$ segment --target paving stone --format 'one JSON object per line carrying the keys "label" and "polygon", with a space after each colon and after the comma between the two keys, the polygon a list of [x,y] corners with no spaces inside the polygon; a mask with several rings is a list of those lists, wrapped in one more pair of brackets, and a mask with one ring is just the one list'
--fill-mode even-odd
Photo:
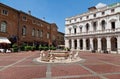
{"label": "paving stone", "polygon": [[78,65],[74,65],[70,64],[72,65],[68,65],[54,66],[52,68],[52,76],[62,76],[75,75],[88,74],[92,74],[86,70]]}
{"label": "paving stone", "polygon": [[72,78],[60,78],[63,79],[102,79],[96,76],[91,76],[93,77],[84,77]]}
{"label": "paving stone", "polygon": [[16,61],[0,61],[0,66],[6,66],[15,62]]}
{"label": "paving stone", "polygon": [[106,77],[110,79],[120,79],[120,74],[115,74],[111,75],[107,75]]}
{"label": "paving stone", "polygon": [[84,65],[89,68],[95,72],[102,74],[103,73],[107,73],[120,72],[120,66],[118,67],[119,66],[115,66],[107,64],[100,64],[96,65]]}
{"label": "paving stone", "polygon": [[41,66],[37,67],[39,66],[35,67],[36,66],[32,67],[12,67],[5,70],[0,73],[0,79],[28,79],[37,78],[41,78],[47,76],[45,75],[46,73],[46,67],[45,66]]}
{"label": "paving stone", "polygon": [[[79,62],[75,63],[63,64],[52,64],[49,69],[48,67],[47,69],[47,65],[49,64],[38,63],[40,64],[34,62],[33,59],[39,57],[39,55],[40,51],[32,51],[34,52],[29,52],[11,53],[0,53],[0,79],[48,79],[46,78],[50,76],[52,78],[50,79],[119,79],[120,77],[120,55],[118,54],[108,54],[96,53],[80,52],[79,55],[81,58],[85,59],[85,61],[81,63]],[[93,71],[95,73],[93,73],[89,71]],[[50,75],[48,73],[52,73]],[[21,62],[18,62],[19,61]]]}

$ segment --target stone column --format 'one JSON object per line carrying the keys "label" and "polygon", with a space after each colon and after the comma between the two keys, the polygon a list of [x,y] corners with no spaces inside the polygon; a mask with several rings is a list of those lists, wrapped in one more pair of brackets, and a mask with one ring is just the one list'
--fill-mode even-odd
{"label": "stone column", "polygon": [[81,33],[80,32],[80,27],[77,27],[76,30],[77,30],[77,34]]}
{"label": "stone column", "polygon": [[80,50],[80,39],[77,39],[77,50]]}
{"label": "stone column", "polygon": [[75,46],[74,43],[74,39],[72,39],[72,48],[70,49],[74,50]]}
{"label": "stone column", "polygon": [[[86,32],[86,27],[82,27],[82,31],[83,33]],[[82,25],[85,26],[85,25],[86,24]]]}
{"label": "stone column", "polygon": [[115,22],[115,27],[118,28],[120,27],[120,15],[118,13],[117,18],[117,20]]}
{"label": "stone column", "polygon": [[98,21],[97,30],[101,31],[102,30],[101,21]]}
{"label": "stone column", "polygon": [[74,34],[74,30],[75,29],[71,28],[71,34]]}
{"label": "stone column", "polygon": [[101,52],[101,38],[98,37],[98,52]]}
{"label": "stone column", "polygon": [[65,39],[65,48],[70,48],[69,44],[69,40],[67,39]]}
{"label": "stone column", "polygon": [[83,49],[85,52],[86,48],[86,40],[87,39],[83,38]]}
{"label": "stone column", "polygon": [[117,39],[117,49],[119,55],[120,53],[120,36],[118,36]]}
{"label": "stone column", "polygon": [[69,31],[68,27],[65,27],[65,34],[70,34]]}
{"label": "stone column", "polygon": [[89,27],[89,31],[93,31],[93,22],[91,21],[89,25],[91,25]]}
{"label": "stone column", "polygon": [[93,48],[93,38],[90,38],[90,49],[92,52]]}
{"label": "stone column", "polygon": [[110,37],[107,37],[107,51],[110,52],[111,50],[111,44]]}

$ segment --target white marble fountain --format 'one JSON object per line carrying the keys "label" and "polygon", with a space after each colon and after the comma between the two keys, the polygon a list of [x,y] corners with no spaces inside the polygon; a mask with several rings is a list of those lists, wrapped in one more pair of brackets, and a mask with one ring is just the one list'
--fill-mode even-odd
{"label": "white marble fountain", "polygon": [[79,57],[78,53],[79,54],[78,50],[77,52],[69,51],[62,51],[58,50],[54,51],[50,50],[48,51],[40,51],[40,57],[36,58],[36,61],[42,63],[70,63],[77,62],[83,60]]}

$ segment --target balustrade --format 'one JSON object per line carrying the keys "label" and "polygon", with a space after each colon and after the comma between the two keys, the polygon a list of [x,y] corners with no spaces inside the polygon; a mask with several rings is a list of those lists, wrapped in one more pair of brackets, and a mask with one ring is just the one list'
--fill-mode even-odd
{"label": "balustrade", "polygon": [[94,35],[95,33],[95,35],[99,34],[112,33],[120,32],[120,28],[115,28],[117,29],[112,29],[102,30],[94,31],[84,32],[73,34],[74,33],[70,34],[66,34],[65,36],[71,36],[84,35]]}

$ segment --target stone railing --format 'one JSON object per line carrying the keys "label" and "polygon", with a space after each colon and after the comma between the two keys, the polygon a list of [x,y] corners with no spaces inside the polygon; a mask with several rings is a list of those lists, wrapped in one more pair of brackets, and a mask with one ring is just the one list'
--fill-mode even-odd
{"label": "stone railing", "polygon": [[75,36],[82,35],[80,36],[87,35],[95,35],[100,34],[104,34],[108,33],[106,34],[111,33],[111,34],[114,33],[120,32],[120,28],[116,28],[118,29],[113,29],[101,30],[95,31],[83,32],[74,34],[74,33],[69,34],[65,34],[66,38],[68,36]]}

